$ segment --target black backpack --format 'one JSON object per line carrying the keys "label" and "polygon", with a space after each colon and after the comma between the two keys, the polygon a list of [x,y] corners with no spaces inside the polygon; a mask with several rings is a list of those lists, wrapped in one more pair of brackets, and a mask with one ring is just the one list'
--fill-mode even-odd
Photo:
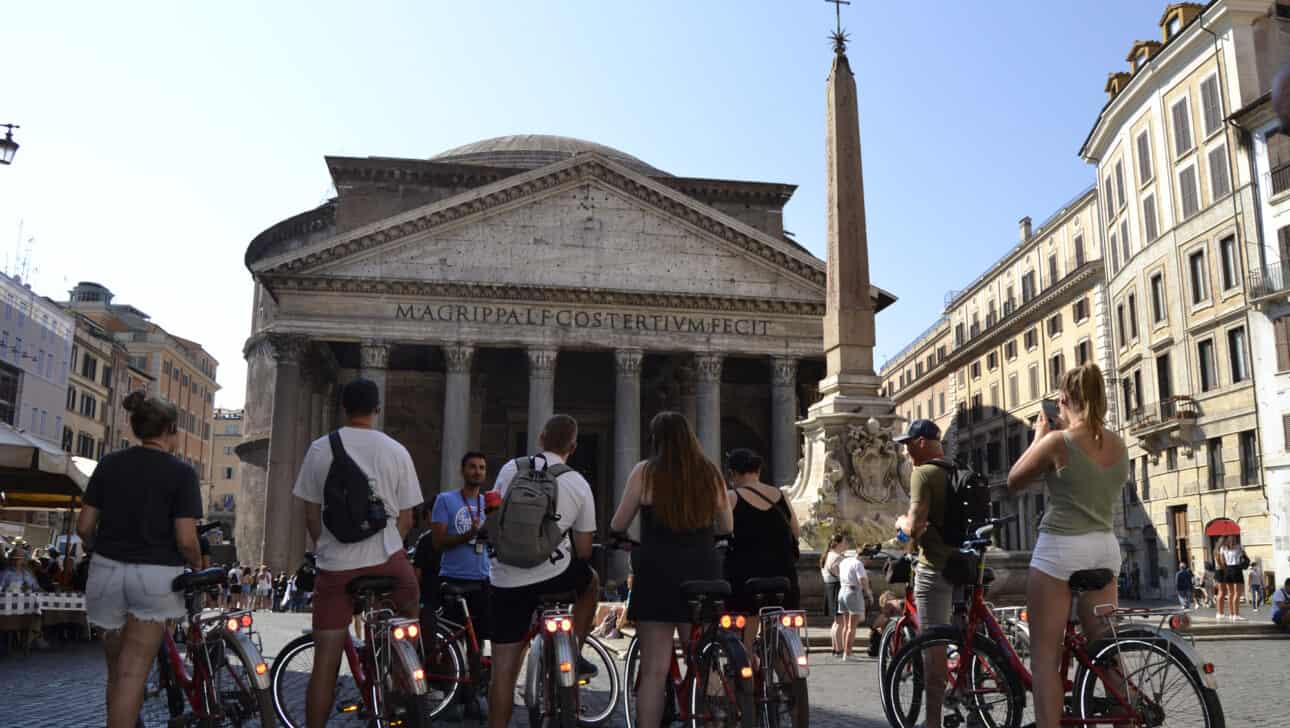
{"label": "black backpack", "polygon": [[329,532],[341,543],[356,543],[383,531],[388,519],[384,504],[375,494],[372,487],[374,481],[349,457],[344,448],[338,431],[332,431],[329,436],[333,459],[325,480],[322,513],[322,519]]}
{"label": "black backpack", "polygon": [[952,582],[958,584],[975,582],[975,564],[965,563],[970,560],[962,558],[959,550],[963,542],[974,537],[974,530],[991,519],[989,486],[988,481],[980,474],[965,466],[961,467],[940,459],[930,461],[947,472],[947,489],[942,522],[939,526],[942,541],[952,549],[950,561],[941,572]]}

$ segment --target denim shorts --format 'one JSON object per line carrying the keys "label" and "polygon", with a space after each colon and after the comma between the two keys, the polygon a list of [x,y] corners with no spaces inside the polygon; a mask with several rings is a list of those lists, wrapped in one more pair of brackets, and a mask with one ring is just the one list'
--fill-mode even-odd
{"label": "denim shorts", "polygon": [[182,593],[173,591],[171,586],[174,579],[185,571],[182,566],[123,563],[96,553],[92,557],[86,588],[86,600],[87,618],[90,624],[108,630],[118,630],[125,626],[127,614],[141,621],[161,621],[183,617],[186,613]]}

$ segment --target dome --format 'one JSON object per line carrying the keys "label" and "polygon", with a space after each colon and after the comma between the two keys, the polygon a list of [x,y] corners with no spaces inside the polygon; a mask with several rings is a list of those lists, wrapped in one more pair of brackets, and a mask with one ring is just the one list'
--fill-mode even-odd
{"label": "dome", "polygon": [[569,137],[550,135],[511,135],[482,140],[445,151],[431,158],[435,161],[519,169],[533,169],[564,160],[579,153],[588,152],[598,153],[637,172],[650,176],[671,176],[622,151],[597,143]]}

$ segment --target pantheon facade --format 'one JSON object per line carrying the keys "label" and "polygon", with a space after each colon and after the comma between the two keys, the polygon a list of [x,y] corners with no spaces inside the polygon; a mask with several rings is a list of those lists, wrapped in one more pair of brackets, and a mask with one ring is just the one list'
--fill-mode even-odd
{"label": "pantheon facade", "polygon": [[[295,569],[307,547],[303,513],[293,502],[291,489],[308,443],[340,424],[339,388],[358,375],[374,380],[382,390],[381,428],[410,450],[426,498],[459,486],[458,461],[467,449],[486,453],[491,477],[506,459],[535,450],[537,431],[552,412],[571,413],[580,423],[578,448],[571,462],[594,485],[601,528],[606,528],[631,467],[648,452],[647,422],[657,412],[673,408],[687,414],[710,458],[736,447],[751,447],[767,456],[769,480],[782,485],[794,480],[801,448],[796,427],[824,374],[822,343],[826,266],[784,232],[781,214],[794,185],[674,176],[610,147],[565,137],[522,135],[480,141],[427,159],[327,157],[337,196],[329,202],[271,226],[250,243],[244,260],[255,281],[252,332],[245,348],[248,369],[237,540],[240,561]],[[895,299],[873,288],[879,311]]]}

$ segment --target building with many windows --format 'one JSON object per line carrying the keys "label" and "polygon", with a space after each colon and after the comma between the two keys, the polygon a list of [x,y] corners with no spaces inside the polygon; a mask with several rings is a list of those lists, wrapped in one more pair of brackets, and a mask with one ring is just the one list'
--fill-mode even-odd
{"label": "building with many windows", "polygon": [[69,380],[67,385],[66,404],[61,440],[63,450],[82,457],[100,459],[104,452],[114,449],[117,418],[116,411],[124,394],[117,389],[118,377],[113,374],[125,359],[125,348],[106,329],[87,317],[73,313],[75,320],[74,342],[68,368]]}
{"label": "building with many windows", "polygon": [[74,320],[56,303],[35,293],[18,278],[0,274],[0,295],[3,299],[3,317],[0,321],[0,420],[56,447],[60,446],[63,429],[65,395],[73,344]]}
{"label": "building with many windows", "polygon": [[[123,344],[128,354],[123,382],[128,390],[141,383],[148,391],[175,404],[179,410],[179,439],[175,454],[197,470],[203,484],[209,485],[211,476],[211,432],[214,413],[214,395],[218,387],[215,380],[217,361],[197,343],[170,333],[150,321],[146,314],[132,306],[112,303],[113,293],[97,283],[81,282],[72,290],[68,306],[101,326]],[[137,440],[127,426],[116,433],[118,448],[136,444]]]}
{"label": "building with many windows", "polygon": [[237,497],[241,484],[241,461],[235,451],[242,438],[242,425],[243,411],[218,408],[214,411],[212,434],[212,469],[205,511],[209,520],[217,520],[227,523],[228,527],[224,529],[226,535],[232,536],[236,513]]}
{"label": "building with many windows", "polygon": [[1014,513],[1020,517],[1001,534],[1001,546],[1021,550],[1032,546],[1045,501],[1039,483],[1017,497],[1006,491],[1006,474],[1033,437],[1032,426],[1040,411],[1040,400],[1053,395],[1065,370],[1089,360],[1109,370],[1106,305],[1103,297],[1101,252],[1096,237],[1098,199],[1091,188],[1076,197],[1035,230],[1029,217],[1019,222],[1019,243],[966,288],[949,294],[944,314],[930,329],[882,366],[883,390],[896,404],[897,412],[907,420],[930,418],[941,427],[948,457],[971,466],[991,479],[995,515]]}

